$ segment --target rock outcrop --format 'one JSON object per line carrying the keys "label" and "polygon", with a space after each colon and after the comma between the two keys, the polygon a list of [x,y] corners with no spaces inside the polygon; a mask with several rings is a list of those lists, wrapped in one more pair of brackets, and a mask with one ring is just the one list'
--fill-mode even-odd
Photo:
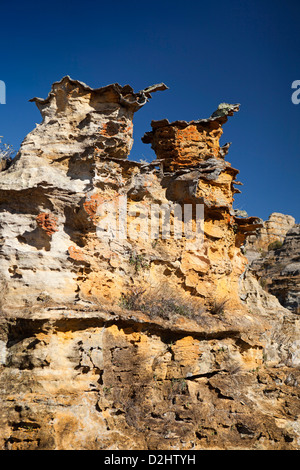
{"label": "rock outcrop", "polygon": [[263,222],[262,226],[257,229],[256,232],[248,237],[246,242],[247,258],[251,261],[268,251],[269,246],[272,250],[272,246],[277,247],[282,244],[288,231],[295,225],[295,220],[292,216],[279,213],[272,213],[267,220]]}
{"label": "rock outcrop", "polygon": [[269,245],[270,249],[266,252],[259,252],[259,256],[253,260],[250,266],[251,270],[259,280],[264,289],[276,296],[282,305],[296,314],[300,314],[300,225],[296,224],[288,230],[282,242],[273,245]]}
{"label": "rock outcrop", "polygon": [[[151,93],[168,88],[162,83],[135,93],[130,86],[110,85],[96,90],[67,76],[54,84],[46,100],[35,98],[44,120],[26,137],[12,165],[0,174],[0,285],[1,289],[0,380],[1,405],[0,444],[2,449],[300,449],[299,396],[299,317],[280,305],[276,298],[263,290],[256,278],[246,269],[248,261],[241,249],[247,237],[262,226],[257,217],[243,217],[232,209],[238,171],[224,160],[230,145],[219,146],[223,124],[239,109],[239,105],[222,104],[210,118],[189,122],[152,121],[152,131],[145,134],[143,141],[152,145],[158,158],[152,163],[140,163],[127,160],[132,144],[132,115],[151,98]],[[151,225],[156,221],[157,210],[163,210],[161,223]]]}
{"label": "rock outcrop", "polygon": [[261,227],[257,228],[247,239],[243,250],[247,257],[249,262],[249,268],[252,274],[257,278],[264,289],[277,297],[281,305],[293,312],[299,315],[300,311],[300,285],[299,280],[300,270],[299,259],[300,261],[299,225],[295,224],[295,220],[292,216],[278,213],[272,213],[267,221],[263,222]]}

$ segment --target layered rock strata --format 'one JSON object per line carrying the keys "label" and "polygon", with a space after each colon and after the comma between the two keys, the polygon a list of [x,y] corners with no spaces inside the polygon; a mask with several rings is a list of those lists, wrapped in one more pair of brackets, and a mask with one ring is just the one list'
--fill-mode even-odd
{"label": "layered rock strata", "polygon": [[281,304],[298,315],[300,312],[300,225],[295,224],[294,227],[289,229],[282,243],[269,250],[268,252],[259,252],[260,256],[253,261],[250,266],[251,271],[256,275],[264,289],[276,296]]}
{"label": "layered rock strata", "polygon": [[[294,449],[300,448],[299,401],[299,325],[296,316],[281,306],[276,298],[265,292],[247,268],[247,259],[240,250],[246,238],[262,224],[256,217],[238,217],[232,207],[237,172],[225,159],[230,144],[219,146],[223,124],[240,106],[223,104],[209,119],[189,122],[156,121],[144,138],[157,151],[157,160],[148,164],[129,161],[126,157],[132,147],[132,114],[147,102],[153,92],[167,89],[163,83],[134,94],[131,87],[116,84],[94,90],[81,82],[66,77],[54,84],[47,99],[34,99],[42,113],[43,122],[26,137],[12,165],[0,174],[0,284],[1,288],[0,383],[1,402],[0,441],[2,449]],[[155,237],[149,236],[149,217],[156,206],[170,211],[171,235],[166,236],[166,225],[156,225]],[[187,223],[197,229],[197,207],[204,211],[200,245],[189,244],[184,229],[181,236],[174,237],[174,227],[185,229]],[[179,218],[188,206],[190,219]]]}
{"label": "layered rock strata", "polygon": [[288,231],[295,225],[295,220],[292,216],[274,212],[269,216],[268,220],[264,221],[261,227],[257,228],[254,234],[250,235],[247,239],[245,247],[247,251],[247,258],[251,261],[256,258],[267,252],[269,247],[272,248],[272,243],[275,248],[282,244]]}

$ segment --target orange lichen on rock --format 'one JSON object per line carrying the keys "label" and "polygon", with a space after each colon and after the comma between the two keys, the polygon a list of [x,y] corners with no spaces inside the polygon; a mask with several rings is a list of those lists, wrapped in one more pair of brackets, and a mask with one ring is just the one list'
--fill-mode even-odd
{"label": "orange lichen on rock", "polygon": [[[175,166],[184,165],[193,165],[199,160],[200,152],[205,152],[205,156],[218,156],[220,148],[219,144],[219,140],[222,130],[213,130],[208,132],[200,126],[191,124],[183,129],[177,129],[176,132],[175,143],[178,153],[178,158]],[[201,160],[203,157],[201,154]]]}
{"label": "orange lichen on rock", "polygon": [[213,123],[209,126],[205,124],[200,124],[193,121],[186,123],[177,122],[170,124],[167,122],[162,121],[158,126],[154,125],[153,131],[145,135],[143,139],[145,143],[151,143],[156,154],[157,158],[164,161],[164,168],[168,170],[173,171],[179,168],[195,166],[201,161],[210,157],[218,157],[220,150],[219,140],[222,134],[222,129],[221,124]]}
{"label": "orange lichen on rock", "polygon": [[99,205],[100,204],[104,202],[104,198],[102,197],[98,194],[95,194],[90,196],[90,198],[86,200],[83,204],[84,208],[90,219],[94,222],[96,218],[97,212]]}
{"label": "orange lichen on rock", "polygon": [[133,123],[131,122],[130,121],[126,127],[124,132],[128,132],[130,134],[134,133],[133,132]]}
{"label": "orange lichen on rock", "polygon": [[95,224],[97,220],[97,217],[100,213],[100,206],[105,204],[106,203],[118,204],[117,203],[119,195],[118,192],[116,195],[112,196],[104,196],[100,194],[94,194],[88,197],[87,198],[85,202],[83,204],[85,212],[87,213],[91,221]]}
{"label": "orange lichen on rock", "polygon": [[40,213],[36,218],[37,223],[40,228],[45,231],[48,236],[51,237],[54,233],[58,231],[57,224],[57,217],[47,213]]}
{"label": "orange lichen on rock", "polygon": [[97,147],[95,147],[94,151],[95,155],[99,155],[104,153],[104,149],[101,149]]}
{"label": "orange lichen on rock", "polygon": [[102,127],[102,131],[101,129],[100,134],[106,136],[107,134],[107,123],[104,123]]}
{"label": "orange lichen on rock", "polygon": [[70,246],[68,249],[69,254],[70,258],[71,258],[76,261],[83,261],[85,259],[83,254],[81,250],[80,249],[73,246]]}
{"label": "orange lichen on rock", "polygon": [[92,194],[83,204],[84,208],[90,219],[95,223],[97,218],[98,210],[99,212],[99,207],[106,202],[108,202],[108,198],[105,197],[99,194]]}

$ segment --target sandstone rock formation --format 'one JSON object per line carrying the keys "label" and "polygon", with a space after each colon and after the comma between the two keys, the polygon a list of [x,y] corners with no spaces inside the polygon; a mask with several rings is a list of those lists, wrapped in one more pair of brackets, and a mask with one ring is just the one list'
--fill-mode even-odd
{"label": "sandstone rock formation", "polygon": [[283,243],[284,240],[287,233],[295,224],[295,220],[292,216],[279,213],[272,213],[267,220],[263,222],[262,226],[257,229],[255,234],[250,235],[247,239],[246,243],[247,257],[250,261],[260,256],[263,252],[267,252],[269,246],[275,242]]}
{"label": "sandstone rock formation", "polygon": [[[0,444],[2,449],[294,449],[300,448],[299,401],[299,321],[297,316],[280,305],[276,298],[263,290],[256,278],[246,269],[247,259],[240,249],[261,224],[259,218],[239,216],[232,207],[238,171],[225,160],[230,144],[220,147],[219,140],[228,117],[239,111],[239,105],[222,104],[210,118],[189,122],[152,121],[152,131],[145,134],[143,141],[152,144],[158,159],[148,164],[126,160],[132,145],[132,117],[151,97],[151,93],[168,88],[163,83],[134,94],[132,87],[115,84],[94,90],[81,82],[65,77],[54,84],[46,100],[34,98],[44,120],[25,139],[12,165],[0,174],[0,285],[1,289],[0,380],[1,401]],[[156,225],[153,238],[149,236],[149,217],[156,206],[169,209],[171,232],[165,236],[165,224]],[[204,224],[200,224],[201,245],[189,241],[185,229],[189,224],[197,234],[199,206],[204,212]],[[190,220],[180,217],[189,208]],[[175,237],[175,227],[182,230],[181,236]]]}
{"label": "sandstone rock formation", "polygon": [[251,270],[259,280],[264,289],[276,296],[283,306],[297,314],[300,314],[300,225],[296,224],[288,230],[282,242],[277,245],[269,245],[269,251],[259,250],[256,255],[250,266]]}

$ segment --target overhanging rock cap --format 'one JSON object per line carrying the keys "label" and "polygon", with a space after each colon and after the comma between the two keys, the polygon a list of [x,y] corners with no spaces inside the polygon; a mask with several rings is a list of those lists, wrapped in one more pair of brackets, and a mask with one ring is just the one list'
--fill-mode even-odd
{"label": "overhanging rock cap", "polygon": [[121,86],[117,83],[98,88],[93,88],[78,80],[74,80],[67,75],[63,77],[60,81],[54,82],[48,95],[45,99],[35,97],[29,100],[31,102],[35,102],[39,108],[49,103],[56,93],[56,87],[60,85],[63,87],[68,84],[81,89],[81,91],[91,92],[100,95],[111,92],[116,96],[117,100],[121,105],[130,109],[135,112],[143,106],[152,97],[151,94],[157,91],[163,91],[169,88],[163,83],[155,84],[135,93],[130,85]]}

